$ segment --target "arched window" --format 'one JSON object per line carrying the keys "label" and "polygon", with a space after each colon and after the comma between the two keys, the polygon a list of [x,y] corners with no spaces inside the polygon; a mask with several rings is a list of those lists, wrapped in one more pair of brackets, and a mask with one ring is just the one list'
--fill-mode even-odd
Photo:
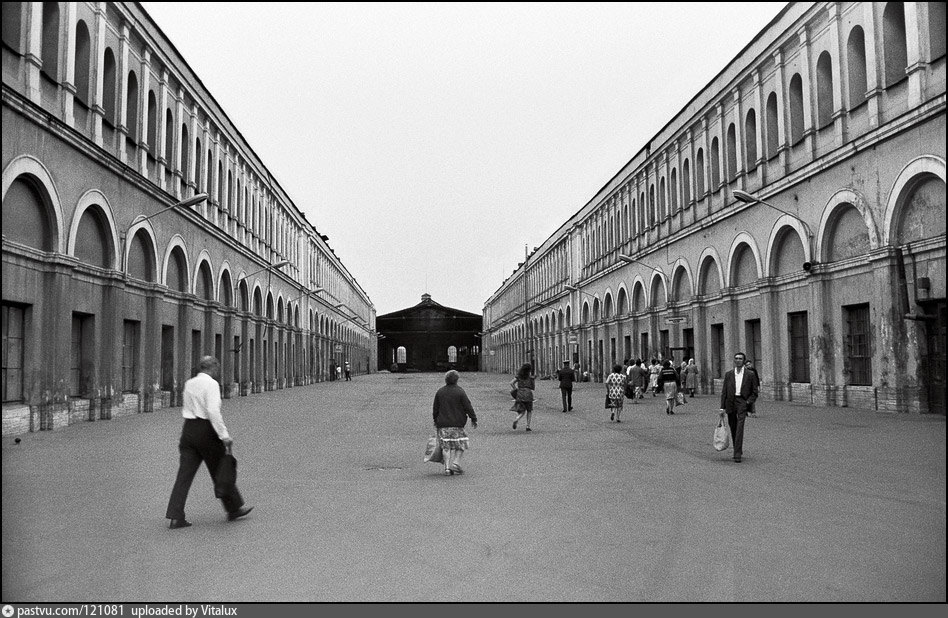
{"label": "arched window", "polygon": [[741,244],[734,253],[730,284],[733,288],[748,285],[753,283],[757,280],[758,276],[753,252],[747,244]]}
{"label": "arched window", "polygon": [[796,230],[789,226],[780,231],[774,246],[773,255],[773,262],[770,273],[774,276],[802,273],[802,266],[805,260],[804,248],[801,239]]}
{"label": "arched window", "polygon": [[81,217],[77,232],[75,243],[75,257],[85,263],[104,268],[111,268],[113,251],[112,246],[111,236],[108,232],[108,225],[104,216],[99,207],[93,206],[85,209]]}
{"label": "arched window", "polygon": [[219,292],[218,294],[220,302],[226,307],[230,307],[234,305],[233,288],[230,275],[228,271],[224,270],[221,275]]}
{"label": "arched window", "polygon": [[910,186],[907,197],[900,208],[899,220],[897,224],[895,238],[899,245],[922,239],[933,238],[944,235],[946,230],[945,214],[946,210],[946,186],[944,181],[934,175],[924,175],[914,181]]}
{"label": "arched window", "polygon": [[669,214],[667,209],[666,196],[666,184],[665,179],[663,176],[660,180],[658,197],[659,203],[660,220],[663,221],[667,218]]}
{"label": "arched window", "polygon": [[655,275],[652,280],[651,291],[649,299],[649,307],[661,307],[667,304],[667,298],[664,285],[663,285],[661,277]]}
{"label": "arched window", "polygon": [[885,87],[889,87],[906,77],[907,55],[904,9],[903,2],[888,2],[883,14],[883,43],[885,70]]}
{"label": "arched window", "polygon": [[139,112],[138,108],[139,102],[139,96],[137,78],[134,71],[129,71],[126,97],[126,126],[128,133],[128,138],[137,144],[139,133]]}
{"label": "arched window", "polygon": [[169,170],[174,170],[175,162],[173,157],[174,149],[174,139],[175,135],[174,128],[174,119],[172,109],[166,109],[165,128],[165,143],[164,152],[165,164]]}
{"label": "arched window", "polygon": [[860,213],[855,206],[848,204],[837,206],[828,228],[828,236],[827,255],[830,262],[866,255],[870,249],[870,241],[867,227]]}
{"label": "arched window", "polygon": [[648,221],[646,215],[647,208],[646,199],[644,191],[640,193],[639,206],[639,217],[640,233],[645,233],[649,226]]}
{"label": "arched window", "polygon": [[707,258],[702,265],[700,272],[698,293],[701,295],[710,295],[719,292],[721,288],[718,266],[713,258]]}
{"label": "arched window", "polygon": [[803,139],[804,127],[804,105],[802,85],[802,77],[797,73],[792,76],[789,87],[790,121],[790,137],[791,145],[794,145]]}
{"label": "arched window", "polygon": [[684,209],[689,208],[691,200],[691,183],[690,166],[689,161],[685,158],[682,168],[682,191],[683,197],[682,199],[683,203],[682,205]]}
{"label": "arched window", "polygon": [[217,199],[220,209],[225,209],[226,205],[224,191],[223,161],[218,160],[217,181]]}
{"label": "arched window", "polygon": [[928,29],[930,45],[930,62],[940,58],[946,54],[946,2],[928,2]]}
{"label": "arched window", "polygon": [[200,139],[196,137],[194,147],[195,164],[194,166],[195,174],[194,183],[196,192],[202,192],[204,189],[204,184],[205,180],[202,176],[203,172],[203,163],[201,158],[202,154],[202,145]]}
{"label": "arched window", "polygon": [[181,172],[184,183],[186,184],[190,181],[189,170],[189,150],[190,140],[187,126],[184,122],[181,126],[180,148],[181,146]]}
{"label": "arched window", "polygon": [[726,181],[730,182],[737,178],[738,172],[736,145],[736,130],[735,126],[732,122],[728,127],[726,137],[726,145],[727,149],[726,156]]}
{"label": "arched window", "polygon": [[865,101],[867,89],[865,38],[863,29],[857,25],[850,33],[847,45],[849,104],[851,109],[856,107]]}
{"label": "arched window", "polygon": [[757,166],[757,128],[756,113],[754,109],[750,109],[746,115],[744,135],[745,142],[744,146],[745,162],[745,169],[749,172],[755,170]]}
{"label": "arched window", "polygon": [[103,99],[102,103],[104,112],[104,118],[105,122],[114,127],[116,123],[116,103],[117,79],[115,58],[111,48],[106,48],[104,55],[103,68]]}
{"label": "arched window", "polygon": [[42,29],[41,72],[51,80],[58,81],[59,59],[60,52],[59,48],[60,36],[59,28],[60,24],[59,2],[43,2]]}
{"label": "arched window", "polygon": [[13,181],[3,199],[2,208],[2,230],[5,237],[16,242],[48,252],[54,250],[53,231],[48,203],[45,194],[38,183],[28,176],[20,176]]}
{"label": "arched window", "polygon": [[670,204],[672,212],[676,212],[679,210],[678,193],[679,193],[677,169],[672,169],[671,176],[671,183]]}
{"label": "arched window", "polygon": [[777,101],[777,95],[773,91],[768,98],[766,108],[766,155],[768,159],[775,157],[778,154],[779,146],[778,112]]}
{"label": "arched window", "polygon": [[200,298],[210,301],[214,300],[213,295],[213,281],[209,265],[206,261],[202,261],[199,270],[196,285],[195,294]]}
{"label": "arched window", "polygon": [[167,269],[167,275],[166,284],[169,289],[181,292],[188,292],[188,276],[184,254],[180,247],[174,247],[171,252]]}
{"label": "arched window", "polygon": [[149,90],[147,108],[147,123],[148,121],[147,133],[148,153],[154,157],[158,151],[158,129],[157,125],[158,121],[157,112],[157,99],[153,90]]}
{"label": "arched window", "polygon": [[833,119],[833,88],[832,61],[829,53],[825,51],[820,54],[817,63],[817,96],[818,128],[822,128],[832,123]]}
{"label": "arched window", "polygon": [[75,97],[79,102],[88,107],[90,100],[90,38],[88,28],[86,24],[83,20],[78,20],[76,27],[75,56],[74,78],[76,90]]}
{"label": "arched window", "polygon": [[696,155],[696,174],[695,178],[696,188],[696,200],[702,199],[706,191],[705,186],[705,172],[704,153],[700,147]]}
{"label": "arched window", "polygon": [[691,298],[692,295],[687,273],[685,269],[679,266],[674,278],[673,296],[674,300],[679,302],[686,301]]}
{"label": "arched window", "polygon": [[204,188],[206,192],[210,193],[213,184],[213,151],[208,148],[206,159],[206,174],[204,180]]}
{"label": "arched window", "polygon": [[712,192],[716,192],[721,182],[720,167],[720,150],[717,136],[714,137],[711,144],[710,151],[711,183],[709,190]]}
{"label": "arched window", "polygon": [[23,3],[19,2],[2,2],[2,20],[0,20],[0,26],[2,26],[2,42],[4,46],[12,50],[18,55],[22,55],[22,33],[21,24]]}
{"label": "arched window", "polygon": [[152,282],[155,278],[154,251],[152,241],[148,234],[144,230],[140,229],[135,234],[129,248],[127,270],[129,276],[144,281]]}
{"label": "arched window", "polygon": [[655,186],[653,183],[649,188],[649,223],[650,227],[655,225],[657,222],[656,201],[655,190]]}

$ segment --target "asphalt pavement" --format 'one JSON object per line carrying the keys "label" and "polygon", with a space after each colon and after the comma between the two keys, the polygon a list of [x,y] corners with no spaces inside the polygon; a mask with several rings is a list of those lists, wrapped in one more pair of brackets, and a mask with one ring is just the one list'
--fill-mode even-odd
{"label": "asphalt pavement", "polygon": [[669,417],[660,396],[626,404],[621,424],[609,421],[603,384],[576,384],[573,412],[562,414],[556,382],[539,381],[531,433],[511,428],[508,376],[463,372],[460,383],[469,393],[479,418],[460,476],[443,477],[440,465],[422,462],[426,439],[432,434],[431,403],[443,375],[383,373],[224,400],[224,418],[235,439],[239,486],[253,513],[228,523],[205,470],[199,471],[186,505],[191,528],[170,531],[163,516],[177,467],[180,408],[84,424],[2,440],[2,594],[4,602],[277,602],[946,602],[946,417],[762,402],[746,425],[743,462],[711,445],[718,413],[716,395],[697,396]]}

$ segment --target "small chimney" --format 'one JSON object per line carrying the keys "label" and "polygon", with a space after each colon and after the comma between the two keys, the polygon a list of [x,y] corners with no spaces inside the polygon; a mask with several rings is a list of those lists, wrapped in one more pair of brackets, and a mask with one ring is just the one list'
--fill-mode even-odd
{"label": "small chimney", "polygon": [[431,295],[427,293],[424,293],[422,296],[422,302],[426,302],[431,300]]}

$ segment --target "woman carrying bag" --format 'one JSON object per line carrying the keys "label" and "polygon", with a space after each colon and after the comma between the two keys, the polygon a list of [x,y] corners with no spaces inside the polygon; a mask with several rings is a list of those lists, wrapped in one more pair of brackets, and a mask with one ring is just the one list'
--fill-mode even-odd
{"label": "woman carrying bag", "polygon": [[672,366],[671,361],[665,360],[663,368],[658,375],[657,380],[657,389],[664,390],[666,401],[666,414],[674,414],[678,391],[680,387],[680,379],[678,373]]}
{"label": "woman carrying bag", "polygon": [[525,363],[520,369],[517,374],[510,382],[511,389],[515,390],[515,401],[511,409],[519,414],[512,424],[512,428],[516,430],[521,419],[526,415],[526,431],[532,431],[530,426],[531,421],[534,397],[535,383],[532,373],[532,367],[529,363]]}
{"label": "woman carrying bag", "polygon": [[621,364],[614,365],[612,373],[608,376],[605,382],[606,388],[606,408],[613,410],[609,419],[621,424],[620,418],[623,406],[623,398],[627,381],[626,375],[623,373]]}
{"label": "woman carrying bag", "polygon": [[469,439],[464,429],[469,417],[473,428],[477,428],[477,418],[472,405],[464,389],[457,385],[459,374],[456,370],[450,370],[445,375],[446,384],[437,391],[433,404],[433,419],[442,453],[444,468],[444,475],[462,474],[463,470],[460,466],[460,458],[469,445]]}

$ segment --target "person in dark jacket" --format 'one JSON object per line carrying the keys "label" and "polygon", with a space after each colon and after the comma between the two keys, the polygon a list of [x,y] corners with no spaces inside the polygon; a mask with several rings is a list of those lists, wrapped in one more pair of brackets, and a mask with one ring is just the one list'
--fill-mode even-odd
{"label": "person in dark jacket", "polygon": [[658,375],[657,382],[657,389],[664,391],[666,402],[666,414],[674,414],[674,410],[677,394],[680,387],[680,378],[678,373],[669,359],[663,362],[663,367]]}
{"label": "person in dark jacket", "polygon": [[469,439],[464,429],[469,416],[472,428],[477,428],[477,418],[472,405],[464,389],[457,385],[459,374],[456,370],[450,370],[445,375],[446,384],[437,391],[433,404],[433,419],[438,435],[443,454],[445,475],[462,474],[463,470],[459,465],[462,454],[469,446]]}
{"label": "person in dark jacket", "polygon": [[572,396],[573,384],[576,379],[575,371],[569,367],[569,360],[563,360],[563,368],[557,371],[557,377],[559,381],[559,387],[561,391],[563,407],[563,412],[572,411]]}

